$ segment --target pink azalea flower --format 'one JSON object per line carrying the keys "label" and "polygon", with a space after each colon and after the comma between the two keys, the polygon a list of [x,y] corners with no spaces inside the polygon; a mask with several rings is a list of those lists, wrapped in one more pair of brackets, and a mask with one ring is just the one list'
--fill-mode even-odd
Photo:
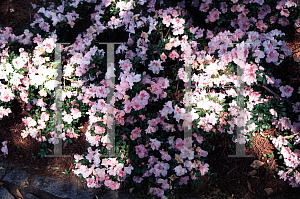
{"label": "pink azalea flower", "polygon": [[204,165],[202,163],[201,166],[199,168],[200,172],[202,176],[206,174],[209,170],[209,166],[206,162]]}
{"label": "pink azalea flower", "polygon": [[157,196],[163,198],[164,190],[160,189],[155,187],[156,188],[150,188],[149,192],[152,194]]}
{"label": "pink azalea flower", "polygon": [[154,150],[158,150],[159,149],[161,145],[161,141],[160,141],[155,138],[156,139],[151,139],[150,137],[150,145],[153,151]]}
{"label": "pink azalea flower", "polygon": [[3,141],[2,143],[3,147],[1,149],[2,152],[6,154],[8,154],[8,152],[7,141]]}
{"label": "pink azalea flower", "polygon": [[184,143],[182,139],[181,138],[178,138],[177,137],[175,146],[178,150],[182,150],[184,145]]}
{"label": "pink azalea flower", "polygon": [[80,169],[80,172],[83,176],[85,178],[89,177],[91,175],[94,168],[89,168],[85,165],[81,165],[79,169]]}
{"label": "pink azalea flower", "polygon": [[291,130],[294,134],[299,134],[300,132],[300,122],[297,122],[299,123],[294,122],[292,127]]}
{"label": "pink azalea flower", "polygon": [[265,31],[268,29],[268,25],[263,22],[263,20],[259,20],[256,24],[257,28],[264,32]]}
{"label": "pink azalea flower", "polygon": [[141,137],[141,129],[139,127],[135,127],[135,129],[131,131],[131,134],[134,139],[138,139],[136,138]]}
{"label": "pink azalea flower", "polygon": [[143,179],[143,178],[138,176],[134,176],[133,179],[133,181],[137,183],[141,183]]}
{"label": "pink azalea flower", "polygon": [[160,151],[162,160],[165,160],[170,161],[171,160],[171,156],[169,155],[167,151],[161,150]]}
{"label": "pink azalea flower", "polygon": [[245,71],[243,75],[244,80],[247,84],[247,85],[251,86],[251,84],[256,82],[257,81],[256,77],[256,73],[255,72],[251,72]]}
{"label": "pink azalea flower", "polygon": [[219,14],[220,14],[222,13],[215,8],[213,8],[209,13],[208,17],[207,15],[209,21],[212,22],[214,22],[219,19]]}
{"label": "pink azalea flower", "polygon": [[296,102],[293,106],[293,111],[296,113],[300,112],[300,102]]}
{"label": "pink azalea flower", "polygon": [[9,114],[10,112],[11,114],[11,109],[9,108],[6,109],[1,106],[0,109],[0,121],[4,116],[8,116]]}
{"label": "pink azalea flower", "polygon": [[13,61],[12,60],[14,68],[19,70],[20,69],[24,67],[25,63],[26,63],[24,59],[20,57],[15,58]]}
{"label": "pink azalea flower", "polygon": [[207,38],[209,39],[214,37],[214,35],[212,31],[208,30],[207,31]]}
{"label": "pink azalea flower", "polygon": [[165,162],[158,161],[157,164],[154,165],[153,172],[156,178],[157,177],[162,176],[166,176],[167,174],[167,172],[170,167],[171,166],[167,163],[163,163]]}
{"label": "pink azalea flower", "polygon": [[220,8],[223,14],[227,12],[227,7],[228,7],[226,3],[227,2],[221,2],[220,4]]}
{"label": "pink azalea flower", "polygon": [[176,60],[174,59],[179,58],[179,54],[174,50],[169,54],[169,56],[172,60]]}
{"label": "pink azalea flower", "polygon": [[187,147],[183,147],[181,151],[180,157],[181,156],[183,158],[189,158],[187,159],[192,160],[194,157],[194,151],[190,149]]}
{"label": "pink azalea flower", "polygon": [[270,17],[270,24],[272,24],[276,23],[276,21],[278,17],[274,15]]}
{"label": "pink azalea flower", "polygon": [[41,22],[40,21],[39,26],[43,31],[48,32],[49,32],[50,28],[50,27],[49,23],[42,21],[44,22]]}
{"label": "pink azalea flower", "polygon": [[6,102],[8,102],[14,99],[15,95],[13,94],[11,89],[7,88],[8,89],[0,89],[0,100]]}
{"label": "pink azalea flower", "polygon": [[43,42],[43,44],[44,48],[47,53],[51,53],[54,49],[56,47],[55,40],[54,38],[46,38]]}
{"label": "pink azalea flower", "polygon": [[281,93],[281,97],[287,97],[287,98],[291,97],[292,94],[294,89],[290,86],[288,85],[284,86],[282,86],[278,89],[283,93]]}
{"label": "pink azalea flower", "polygon": [[164,190],[168,190],[170,187],[169,183],[168,185],[168,180],[165,180],[160,178],[157,180],[157,184],[158,183],[162,184],[162,189]]}
{"label": "pink azalea flower", "polygon": [[141,145],[135,146],[136,154],[140,157],[138,158],[143,158],[148,156],[148,152],[144,145],[140,144]]}
{"label": "pink azalea flower", "polygon": [[201,3],[200,8],[199,6],[199,10],[203,12],[207,12],[208,8],[209,10],[209,5],[205,3]]}
{"label": "pink azalea flower", "polygon": [[68,123],[69,124],[71,124],[73,120],[72,115],[68,114],[64,114],[64,117],[62,118],[63,120],[64,121]]}
{"label": "pink azalea flower", "polygon": [[171,16],[169,15],[163,15],[163,19],[162,23],[166,25],[166,27],[169,27],[171,22]]}
{"label": "pink azalea flower", "polygon": [[120,60],[119,62],[120,66],[125,73],[125,71],[129,72],[132,67],[132,65],[129,59],[125,59],[127,60]]}
{"label": "pink azalea flower", "polygon": [[130,175],[133,169],[133,168],[130,164],[128,167],[124,167],[124,173]]}
{"label": "pink azalea flower", "polygon": [[115,190],[120,188],[120,183],[112,181],[113,180],[105,180],[104,185],[105,183],[105,187],[106,186],[112,190]]}
{"label": "pink azalea flower", "polygon": [[269,51],[269,53],[267,55],[266,62],[268,63],[273,62],[277,62],[278,60],[279,54],[275,49],[271,48]]}
{"label": "pink azalea flower", "polygon": [[71,108],[70,112],[71,110],[71,114],[74,120],[80,118],[81,117],[81,113],[79,109],[75,108]]}
{"label": "pink azalea flower", "polygon": [[285,26],[289,25],[289,22],[287,18],[285,17],[281,17],[278,19],[278,23],[283,26]]}
{"label": "pink azalea flower", "polygon": [[49,119],[49,114],[45,112],[42,112],[41,117],[42,120],[44,121],[48,121]]}
{"label": "pink azalea flower", "polygon": [[152,60],[148,66],[149,66],[149,70],[150,70],[155,74],[159,74],[159,71],[164,69],[163,68],[161,65],[162,62],[159,60]]}
{"label": "pink azalea flower", "polygon": [[282,148],[283,145],[287,145],[288,144],[287,140],[285,140],[281,135],[276,138],[270,138],[272,142],[276,148]]}
{"label": "pink azalea flower", "polygon": [[177,165],[174,169],[174,171],[175,171],[177,176],[181,176],[185,174],[186,172],[187,174],[187,170],[180,165],[178,167]]}
{"label": "pink azalea flower", "polygon": [[199,156],[206,157],[207,157],[208,153],[207,151],[200,149],[202,148],[197,148],[196,151],[197,151]]}
{"label": "pink azalea flower", "polygon": [[36,125],[37,124],[35,120],[30,117],[25,117],[27,118],[22,118],[22,122],[23,122],[25,126],[30,127],[32,127]]}
{"label": "pink azalea flower", "polygon": [[86,178],[87,183],[87,187],[92,188],[96,187],[95,186],[95,177],[93,176],[90,178]]}
{"label": "pink azalea flower", "polygon": [[97,134],[101,134],[105,133],[105,128],[101,127],[97,125],[95,125],[95,133]]}
{"label": "pink azalea flower", "polygon": [[272,122],[272,125],[275,125],[276,127],[277,128],[281,130],[281,131],[286,130],[288,130],[292,128],[291,122],[289,118],[285,117],[283,117],[279,120],[274,120],[276,121]]}
{"label": "pink azalea flower", "polygon": [[290,12],[288,11],[290,10],[286,9],[282,8],[280,13],[281,15],[282,16],[289,17]]}
{"label": "pink azalea flower", "polygon": [[184,177],[180,177],[180,180],[179,185],[186,184],[188,183],[189,177],[190,176],[186,176]]}

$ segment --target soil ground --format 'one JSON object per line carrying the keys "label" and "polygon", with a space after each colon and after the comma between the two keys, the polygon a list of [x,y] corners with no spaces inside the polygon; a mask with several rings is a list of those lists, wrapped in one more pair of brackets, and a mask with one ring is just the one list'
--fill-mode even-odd
{"label": "soil ground", "polygon": [[[277,198],[283,197],[292,198],[300,195],[299,189],[293,189],[282,180],[279,180],[275,172],[278,165],[278,157],[268,158],[262,159],[263,155],[272,153],[276,154],[275,149],[268,139],[263,136],[273,135],[277,132],[275,128],[263,132],[262,134],[256,133],[254,139],[252,147],[246,147],[246,154],[253,154],[255,158],[231,158],[227,156],[235,154],[235,149],[229,147],[231,141],[227,139],[219,137],[215,137],[212,141],[214,149],[209,155],[209,165],[217,175],[218,180],[215,184],[211,185],[207,176],[203,178],[202,186],[179,192],[181,197],[185,198],[192,195],[196,197],[205,195],[211,198],[264,198],[268,197],[265,188],[270,188],[274,191],[272,197]],[[11,108],[13,113],[7,118],[0,121],[0,142],[8,139],[9,156],[5,157],[3,154],[1,158],[6,158],[11,162],[19,164],[20,166],[37,168],[42,174],[55,175],[66,170],[71,170],[74,166],[73,161],[73,154],[83,154],[86,150],[85,132],[89,121],[83,119],[80,124],[81,134],[78,140],[74,140],[73,144],[64,145],[63,150],[63,155],[70,155],[70,157],[58,158],[45,158],[41,159],[39,155],[41,144],[28,136],[25,140],[21,136],[21,131],[25,129],[21,119],[22,117],[26,116],[26,111],[24,111],[24,104],[19,100],[15,100]],[[29,26],[33,14],[30,10],[32,1],[34,4],[38,0],[2,0],[0,3],[0,25],[12,27],[14,30],[24,26]],[[300,85],[300,69],[287,63],[275,73],[282,74],[282,79],[288,82],[297,90]],[[288,40],[288,45],[290,49],[294,49],[300,46],[300,34],[291,26],[285,30]],[[247,174],[253,170],[250,165],[255,160],[259,160],[265,163],[259,168],[257,174],[253,176]],[[77,178],[73,173],[66,175],[66,179],[73,179]],[[300,48],[295,54],[295,58],[300,59]],[[55,167],[59,169],[52,169]]]}

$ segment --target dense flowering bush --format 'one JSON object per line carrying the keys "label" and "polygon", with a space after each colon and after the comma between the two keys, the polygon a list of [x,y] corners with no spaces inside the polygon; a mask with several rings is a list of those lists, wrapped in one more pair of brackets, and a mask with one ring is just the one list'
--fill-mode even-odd
{"label": "dense flowering bush", "polygon": [[[299,98],[293,88],[271,74],[273,67],[281,65],[284,60],[289,59],[292,53],[286,45],[285,35],[280,29],[298,19],[300,11],[296,1],[238,0],[225,1],[199,0],[176,2],[171,1],[141,0],[130,1],[106,0],[67,0],[57,5],[51,4],[43,7],[33,6],[36,11],[33,24],[19,35],[15,35],[10,27],[0,29],[1,58],[0,73],[0,119],[9,115],[11,102],[18,97],[25,103],[28,116],[22,119],[26,128],[22,133],[23,138],[30,136],[44,143],[45,146],[58,143],[59,133],[63,140],[70,143],[79,136],[78,122],[81,117],[88,117],[89,125],[86,133],[87,153],[74,156],[76,166],[73,173],[86,179],[89,188],[105,186],[113,190],[120,188],[122,182],[132,179],[139,187],[147,187],[151,195],[163,198],[172,198],[175,189],[198,184],[201,176],[210,173],[210,167],[206,162],[207,156],[211,149],[210,138],[217,134],[232,138],[233,142],[243,142],[235,139],[236,130],[244,126],[242,133],[246,136],[247,142],[252,140],[252,133],[274,126],[284,132],[286,138],[281,135],[271,140],[284,159],[284,164],[278,172],[279,176],[295,187],[300,186],[299,173],[300,155],[297,145],[300,141],[298,134],[300,130],[300,105]],[[123,43],[115,49],[115,63],[107,63],[108,51],[101,46],[101,42],[119,42]],[[57,55],[57,49],[61,49],[63,71],[61,83],[54,60]],[[111,157],[106,156],[111,147],[111,140],[107,129],[115,129],[115,156]],[[237,65],[244,70],[241,79],[246,83],[244,92],[238,93],[239,79]],[[237,100],[239,93],[244,97],[244,108],[241,112]],[[63,120],[56,126],[55,119],[59,111]],[[61,84],[64,85],[60,95],[53,91]],[[192,130],[192,137],[184,137],[185,130]],[[70,44],[56,48],[56,43],[68,42]],[[191,91],[184,90],[189,81],[192,85]],[[105,40],[116,34],[117,40]],[[59,108],[56,100],[60,100],[64,103]],[[115,91],[111,94],[108,88],[114,86]],[[7,152],[6,142],[1,151]],[[78,29],[84,23],[86,30]],[[108,95],[113,95],[112,100],[108,102]],[[191,103],[190,110],[184,106]],[[115,82],[110,81],[111,77],[115,77]],[[190,77],[188,67],[192,71]]]}

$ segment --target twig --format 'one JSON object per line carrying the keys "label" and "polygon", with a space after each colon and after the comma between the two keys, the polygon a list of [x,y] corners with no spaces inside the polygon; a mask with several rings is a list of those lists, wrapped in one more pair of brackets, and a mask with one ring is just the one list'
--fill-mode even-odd
{"label": "twig", "polygon": [[226,176],[227,175],[237,168],[238,167],[240,166],[238,165],[232,169],[228,172],[227,172]]}
{"label": "twig", "polygon": [[221,163],[220,164],[227,168],[229,168],[229,167]]}
{"label": "twig", "polygon": [[168,34],[170,30],[170,26],[164,38],[165,39]]}

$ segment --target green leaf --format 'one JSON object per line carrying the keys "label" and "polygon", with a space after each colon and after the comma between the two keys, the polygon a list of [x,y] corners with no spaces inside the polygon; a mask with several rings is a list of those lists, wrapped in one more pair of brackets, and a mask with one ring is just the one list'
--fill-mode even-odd
{"label": "green leaf", "polygon": [[217,179],[213,178],[211,178],[209,182],[211,183],[209,184],[215,184],[217,181]]}

